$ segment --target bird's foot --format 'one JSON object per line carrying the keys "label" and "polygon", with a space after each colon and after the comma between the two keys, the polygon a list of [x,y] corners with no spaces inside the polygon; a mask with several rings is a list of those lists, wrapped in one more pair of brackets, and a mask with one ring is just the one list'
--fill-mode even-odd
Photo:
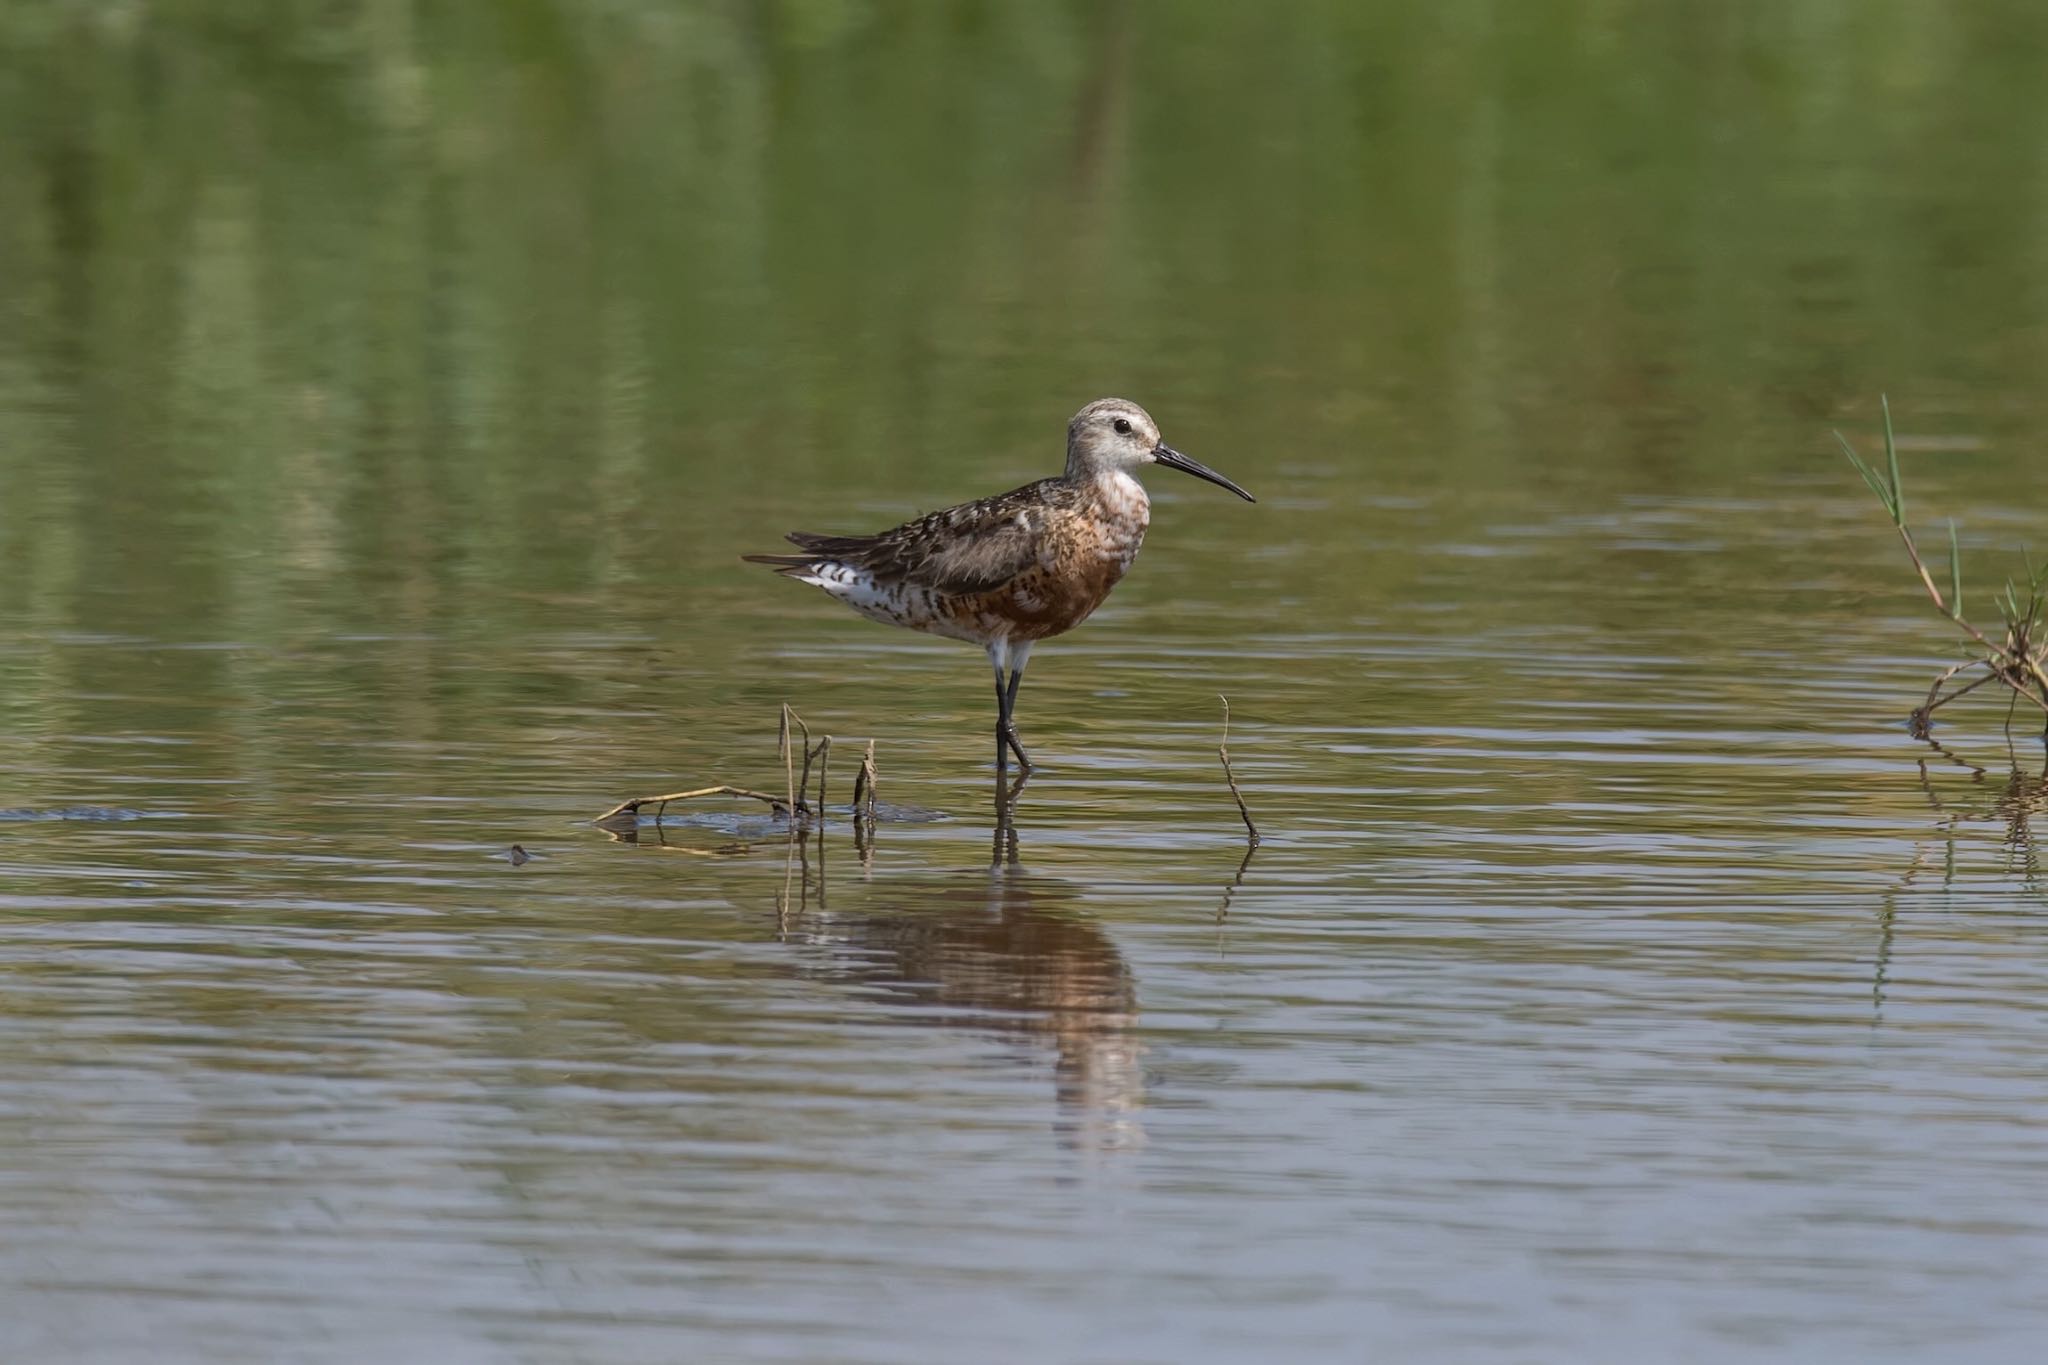
{"label": "bird's foot", "polygon": [[1021,771],[1027,773],[1033,771],[1035,766],[1022,748],[1014,724],[999,729],[999,767],[1002,766],[1000,760],[1005,749],[1015,755]]}

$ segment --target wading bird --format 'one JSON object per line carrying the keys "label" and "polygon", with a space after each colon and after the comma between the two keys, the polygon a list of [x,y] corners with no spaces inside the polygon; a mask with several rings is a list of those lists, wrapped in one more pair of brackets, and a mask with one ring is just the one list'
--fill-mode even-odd
{"label": "wading bird", "polygon": [[1134,473],[1151,463],[1182,470],[1255,502],[1244,488],[1162,442],[1152,417],[1130,401],[1107,397],[1082,408],[1068,424],[1066,472],[1005,493],[937,511],[873,536],[839,536],[792,532],[786,538],[803,552],[742,556],[824,590],[867,618],[984,646],[996,673],[998,771],[1011,751],[1026,771],[1032,767],[1014,727],[1014,700],[1034,643],[1074,628],[1099,606],[1135,559],[1150,521],[1149,498]]}

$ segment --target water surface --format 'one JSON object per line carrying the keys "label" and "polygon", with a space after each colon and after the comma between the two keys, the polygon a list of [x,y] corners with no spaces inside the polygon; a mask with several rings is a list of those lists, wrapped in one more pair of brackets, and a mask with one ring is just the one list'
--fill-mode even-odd
{"label": "water surface", "polygon": [[[1330,6],[1263,18],[1239,7],[375,6],[320,14],[205,4],[98,12],[30,3],[0,24],[0,989],[0,1355],[27,1360],[1855,1360],[2029,1361],[2048,1326],[2048,916],[2032,825],[2044,790],[2038,730],[1979,698],[1918,745],[1901,723],[1952,649],[1828,430],[1868,442],[1891,392],[1916,519],[1958,518],[1974,602],[2044,523],[2043,18],[2030,7]],[[1145,555],[1094,622],[1035,655],[1019,716],[1040,770],[998,827],[986,665],[972,649],[881,630],[736,560],[793,527],[852,531],[1053,472],[1067,414],[1107,391],[1147,403],[1173,442],[1252,488],[1257,507],[1162,473]],[[836,740],[826,818],[798,841],[756,806],[700,802],[621,839],[586,822],[621,797],[720,782],[775,788],[782,702]],[[873,737],[891,819],[856,829],[849,757]],[[1215,756],[1227,693],[1237,774],[1266,838],[1251,858]]]}

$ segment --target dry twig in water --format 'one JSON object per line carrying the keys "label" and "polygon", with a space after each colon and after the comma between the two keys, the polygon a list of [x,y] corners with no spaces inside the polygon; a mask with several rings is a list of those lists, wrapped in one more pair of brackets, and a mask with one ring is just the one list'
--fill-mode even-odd
{"label": "dry twig in water", "polygon": [[[790,726],[795,715],[787,702],[781,704],[778,732],[778,751],[785,768],[786,789],[788,793],[787,808],[794,810],[797,806],[797,789],[793,773]],[[808,760],[808,732],[806,727],[804,734],[806,754]],[[803,723],[797,719],[798,726]]]}
{"label": "dry twig in water", "polygon": [[657,824],[668,802],[712,796],[730,796],[756,800],[769,804],[778,813],[787,813],[790,809],[784,798],[730,785],[718,785],[678,792],[635,798],[621,803],[596,818],[593,823],[604,824],[637,815],[640,808],[649,804],[657,804]]}
{"label": "dry twig in water", "polygon": [[1219,694],[1223,709],[1223,735],[1218,752],[1229,789],[1235,801],[1241,817],[1246,827],[1250,846],[1256,849],[1262,841],[1260,833],[1252,819],[1238,785],[1235,781],[1227,746],[1229,721],[1229,704],[1227,698]]}
{"label": "dry twig in water", "polygon": [[[778,726],[778,754],[785,768],[785,794],[778,796],[728,784],[715,785],[635,798],[620,803],[594,819],[593,824],[615,826],[632,823],[643,806],[655,805],[657,827],[669,802],[716,796],[727,796],[766,802],[776,814],[807,820],[824,814],[831,736],[823,736],[814,748],[810,745],[808,729],[800,715],[785,702],[781,707]],[[869,741],[861,772],[868,794],[868,816],[873,818],[873,741]],[[800,778],[795,767],[791,729],[793,725],[800,736],[804,757]],[[808,804],[812,763],[818,764],[817,801],[815,808]],[[857,781],[854,803],[858,814],[862,788]]]}
{"label": "dry twig in water", "polygon": [[869,740],[855,781],[852,805],[856,819],[864,814],[870,823],[875,819],[877,778],[874,740]]}

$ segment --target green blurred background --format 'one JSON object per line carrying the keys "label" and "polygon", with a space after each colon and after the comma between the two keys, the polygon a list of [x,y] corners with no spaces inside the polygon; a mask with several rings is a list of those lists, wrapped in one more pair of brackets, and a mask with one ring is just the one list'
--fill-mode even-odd
{"label": "green blurred background", "polygon": [[1259,490],[1316,459],[1347,484],[1396,492],[1480,483],[1545,496],[1590,469],[1603,490],[1713,489],[1827,456],[1826,428],[1863,421],[1885,387],[1915,420],[1995,438],[2041,430],[2048,258],[2048,102],[2040,98],[2048,12],[2030,3],[1073,4],[639,3],[174,0],[93,6],[16,0],[0,19],[0,611],[107,631],[173,618],[196,635],[270,635],[310,610],[336,622],[428,624],[450,615],[516,625],[502,590],[589,591],[658,578],[680,586],[728,571],[740,529],[769,529],[792,481],[904,510],[986,491],[977,459],[1024,478],[1055,467],[1059,423],[1097,392],[1126,392],[1153,407],[1172,438]]}

